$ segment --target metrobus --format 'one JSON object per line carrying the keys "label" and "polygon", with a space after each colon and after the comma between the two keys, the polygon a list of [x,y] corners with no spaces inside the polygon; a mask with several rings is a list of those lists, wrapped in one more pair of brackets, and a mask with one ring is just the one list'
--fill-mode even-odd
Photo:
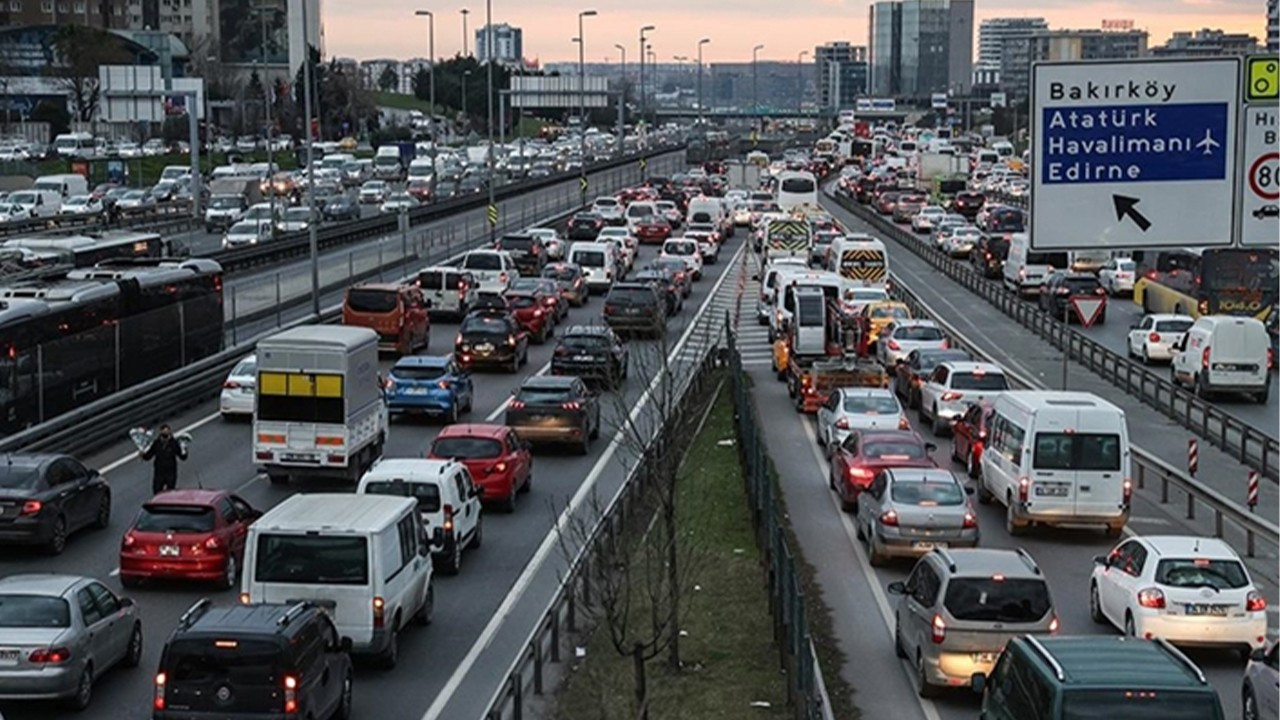
{"label": "metrobus", "polygon": [[22,249],[38,256],[46,254],[50,257],[69,258],[74,267],[91,267],[106,261],[121,259],[170,258],[185,256],[187,250],[181,243],[164,238],[159,233],[130,231],[125,230],[71,235],[38,235],[14,238],[4,242],[2,247],[6,249]]}
{"label": "metrobus", "polygon": [[1178,313],[1196,317],[1215,314],[1253,316],[1265,322],[1275,310],[1277,300],[1278,260],[1277,248],[1214,248],[1210,249],[1180,248],[1156,251],[1150,250],[1133,252],[1133,258],[1139,268],[1134,290],[1134,301],[1148,313]]}
{"label": "metrobus", "polygon": [[0,286],[0,434],[13,433],[221,351],[223,343],[223,274],[218,262],[206,259],[149,259],[113,260],[36,280],[13,282]]}
{"label": "metrobus", "polygon": [[806,206],[814,208],[818,208],[817,180],[812,173],[804,171],[785,171],[779,177],[776,202],[783,211],[789,212],[797,208]]}

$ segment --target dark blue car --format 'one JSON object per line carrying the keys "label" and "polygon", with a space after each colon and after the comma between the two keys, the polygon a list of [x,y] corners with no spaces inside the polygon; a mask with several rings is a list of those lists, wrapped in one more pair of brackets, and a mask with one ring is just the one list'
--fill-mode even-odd
{"label": "dark blue car", "polygon": [[470,372],[463,369],[456,363],[452,355],[439,356],[408,356],[397,361],[390,370],[385,386],[390,415],[420,414],[444,417],[449,423],[456,422],[460,414],[471,410],[474,402],[474,387]]}

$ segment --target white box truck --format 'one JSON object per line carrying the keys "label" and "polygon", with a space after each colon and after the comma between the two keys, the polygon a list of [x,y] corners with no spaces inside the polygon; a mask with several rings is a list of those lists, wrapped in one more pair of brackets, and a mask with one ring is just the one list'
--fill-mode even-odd
{"label": "white box truck", "polygon": [[253,425],[255,462],[263,467],[272,483],[286,483],[295,477],[334,477],[347,479],[354,485],[382,454],[390,424],[379,375],[376,332],[367,328],[330,325],[306,325],[284,331],[257,343],[257,395]]}

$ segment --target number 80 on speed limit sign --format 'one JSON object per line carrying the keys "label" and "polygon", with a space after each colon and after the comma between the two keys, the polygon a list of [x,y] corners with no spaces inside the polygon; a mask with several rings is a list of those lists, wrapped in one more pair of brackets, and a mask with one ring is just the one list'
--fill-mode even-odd
{"label": "number 80 on speed limit sign", "polygon": [[1254,158],[1249,168],[1248,177],[1251,192],[1261,200],[1280,200],[1280,152],[1270,152]]}

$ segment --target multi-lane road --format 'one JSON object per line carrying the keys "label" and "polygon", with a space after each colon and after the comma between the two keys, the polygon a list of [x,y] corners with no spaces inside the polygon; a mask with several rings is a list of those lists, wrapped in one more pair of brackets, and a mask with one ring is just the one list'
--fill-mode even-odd
{"label": "multi-lane road", "polygon": [[[567,504],[581,514],[589,511],[583,500],[592,488],[607,498],[618,487],[634,458],[632,444],[619,440],[620,418],[643,412],[651,385],[665,365],[658,359],[665,354],[683,363],[708,342],[693,326],[695,316],[722,317],[737,283],[722,281],[742,269],[732,258],[741,245],[737,237],[723,249],[721,265],[710,267],[679,316],[672,319],[662,341],[631,341],[631,377],[620,392],[603,394],[604,431],[588,456],[539,451],[535,458],[533,487],[513,515],[491,514],[485,519],[485,546],[467,556],[460,576],[438,578],[434,623],[426,628],[407,628],[397,669],[390,671],[358,668],[354,705],[357,717],[396,718],[480,718],[502,675],[556,588],[564,559],[551,527]],[[6,550],[0,557],[0,573],[61,572],[103,577],[116,589],[119,542],[137,509],[150,496],[150,468],[138,460],[131,444],[126,440],[84,460],[104,471],[112,489],[115,510],[109,528],[72,537],[65,555],[51,559],[23,550]],[[180,485],[232,489],[260,510],[270,508],[295,492],[351,492],[351,487],[319,483],[272,486],[252,463],[249,424],[223,422],[212,401],[168,420],[193,436],[191,459],[181,467]],[[138,670],[114,670],[99,680],[89,716],[118,719],[150,717],[151,676],[164,640],[182,612],[202,596],[221,604],[235,602],[235,591],[183,585],[149,585],[126,593],[138,601],[146,635],[144,659]],[[529,364],[517,374],[477,373],[475,408],[465,420],[500,422],[507,399],[523,378],[544,371],[555,343],[531,347]],[[386,448],[386,457],[420,457],[438,430],[434,423],[396,422]],[[46,704],[13,704],[2,707],[7,718],[45,718],[58,709]],[[457,325],[437,323],[427,353],[450,353]],[[598,297],[585,307],[571,311],[567,324],[599,322],[602,303]],[[640,264],[656,255],[652,247],[641,248]],[[392,359],[383,358],[384,373]]]}

